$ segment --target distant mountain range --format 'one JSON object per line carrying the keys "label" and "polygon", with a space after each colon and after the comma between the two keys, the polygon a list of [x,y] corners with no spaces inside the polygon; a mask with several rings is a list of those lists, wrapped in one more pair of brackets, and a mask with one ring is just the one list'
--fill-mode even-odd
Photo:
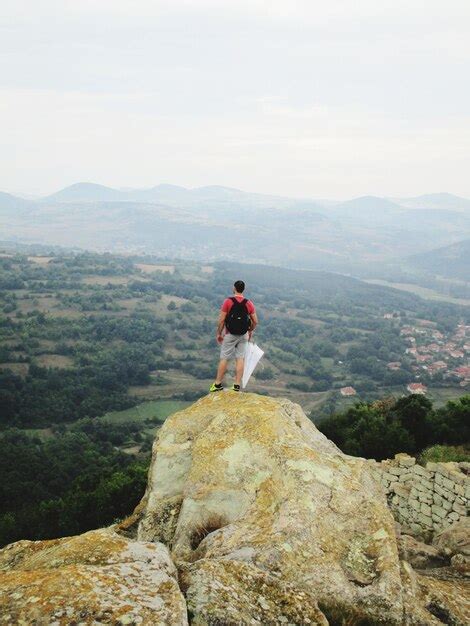
{"label": "distant mountain range", "polygon": [[[161,184],[147,189],[117,189],[90,182],[78,182],[36,201],[49,203],[92,202],[124,202],[165,204],[169,206],[190,207],[215,203],[219,205],[236,203],[242,205],[260,208],[301,207],[311,209],[331,210],[337,213],[362,213],[401,211],[405,208],[414,209],[438,209],[455,211],[470,210],[470,200],[446,193],[427,194],[410,198],[388,198],[373,196],[364,196],[345,201],[303,199],[248,192],[233,188],[215,185],[193,188],[167,184]],[[24,206],[36,202],[14,196],[0,191],[0,208],[8,208],[16,204]]]}
{"label": "distant mountain range", "polygon": [[208,186],[189,189],[180,186],[165,184],[146,189],[127,189],[121,190],[90,183],[76,183],[43,199],[48,202],[98,202],[102,201],[115,202],[154,203],[186,208],[202,208],[215,205],[222,208],[226,205],[236,204],[245,207],[262,208],[300,206],[307,208],[322,207],[323,205],[311,200],[301,200],[270,195],[245,192],[237,189],[220,186]]}
{"label": "distant mountain range", "polygon": [[82,182],[74,184],[44,198],[48,201],[61,202],[88,202],[111,201],[152,203],[156,202],[173,206],[193,206],[204,203],[231,203],[235,202],[269,208],[271,206],[301,206],[320,208],[335,207],[340,211],[359,211],[363,212],[399,210],[404,208],[422,209],[470,210],[470,200],[447,193],[425,194],[417,197],[392,199],[373,196],[363,196],[343,202],[293,198],[242,191],[234,188],[219,186],[209,186],[190,188],[167,184],[162,184],[146,189],[116,189],[93,183]]}
{"label": "distant mountain range", "polygon": [[[367,274],[369,269],[400,262],[414,255],[434,254],[433,249],[444,248],[470,238],[470,201],[450,194],[433,194],[403,199],[366,196],[345,201],[332,201],[290,198],[247,192],[222,186],[209,186],[190,189],[173,185],[162,184],[148,189],[116,189],[92,183],[77,183],[39,200],[27,200],[0,192],[1,239],[27,243],[50,244],[115,252],[146,253],[185,258],[257,262],[300,268]],[[456,262],[452,275],[460,274]]]}

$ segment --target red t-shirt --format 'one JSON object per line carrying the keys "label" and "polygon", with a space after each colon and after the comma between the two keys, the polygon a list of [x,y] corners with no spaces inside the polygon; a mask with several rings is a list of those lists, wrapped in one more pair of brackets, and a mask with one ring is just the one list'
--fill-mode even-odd
{"label": "red t-shirt", "polygon": [[[233,305],[233,301],[229,298],[226,298],[223,303],[221,307],[221,311],[227,313],[228,313]],[[248,313],[251,315],[255,313],[255,307],[252,301],[251,300],[247,300],[246,305]],[[239,296],[235,296],[240,303],[244,298],[245,297],[241,295]]]}

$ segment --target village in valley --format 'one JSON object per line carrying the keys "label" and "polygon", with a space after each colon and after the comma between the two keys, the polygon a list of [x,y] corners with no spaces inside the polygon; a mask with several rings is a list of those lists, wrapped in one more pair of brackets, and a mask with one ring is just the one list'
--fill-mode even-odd
{"label": "village in valley", "polygon": [[[408,319],[400,329],[400,335],[405,341],[407,345],[404,351],[402,359],[388,362],[386,367],[391,371],[398,371],[402,370],[410,372],[410,379],[405,389],[410,393],[424,395],[428,394],[428,386],[442,385],[447,386],[458,386],[464,389],[470,387],[470,325],[461,322],[450,332],[441,332],[434,321],[423,319],[417,319],[410,323]],[[356,388],[350,386],[340,388],[340,396],[347,397],[357,396]],[[398,312],[384,313],[383,318],[401,324],[402,318]]]}
{"label": "village in valley", "polygon": [[[409,344],[404,353],[411,361],[411,368],[416,374],[416,378],[432,381],[438,378],[444,381],[457,383],[462,387],[467,387],[470,383],[470,367],[469,363],[470,347],[470,326],[460,322],[454,331],[446,334],[435,328],[436,324],[429,320],[419,320],[413,325],[406,325],[401,328],[400,333]],[[406,389],[412,393],[426,394],[427,386],[422,382],[410,382]],[[402,362],[391,362],[386,365],[391,370],[402,368]]]}

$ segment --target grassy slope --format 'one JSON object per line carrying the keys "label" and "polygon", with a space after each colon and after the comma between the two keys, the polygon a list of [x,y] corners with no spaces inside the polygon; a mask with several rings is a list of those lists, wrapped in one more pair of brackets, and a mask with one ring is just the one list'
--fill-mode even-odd
{"label": "grassy slope", "polygon": [[143,422],[147,420],[151,420],[157,422],[163,422],[168,416],[177,411],[182,409],[189,404],[189,402],[174,400],[155,400],[144,402],[126,410],[109,412],[103,415],[100,419],[114,423],[130,422]]}

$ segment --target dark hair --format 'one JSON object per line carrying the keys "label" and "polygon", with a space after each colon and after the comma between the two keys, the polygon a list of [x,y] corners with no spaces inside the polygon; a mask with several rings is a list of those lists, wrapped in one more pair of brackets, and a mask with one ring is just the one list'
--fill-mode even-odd
{"label": "dark hair", "polygon": [[245,283],[241,280],[237,280],[236,282],[235,280],[234,286],[238,294],[239,293],[243,293],[243,292],[245,288]]}

